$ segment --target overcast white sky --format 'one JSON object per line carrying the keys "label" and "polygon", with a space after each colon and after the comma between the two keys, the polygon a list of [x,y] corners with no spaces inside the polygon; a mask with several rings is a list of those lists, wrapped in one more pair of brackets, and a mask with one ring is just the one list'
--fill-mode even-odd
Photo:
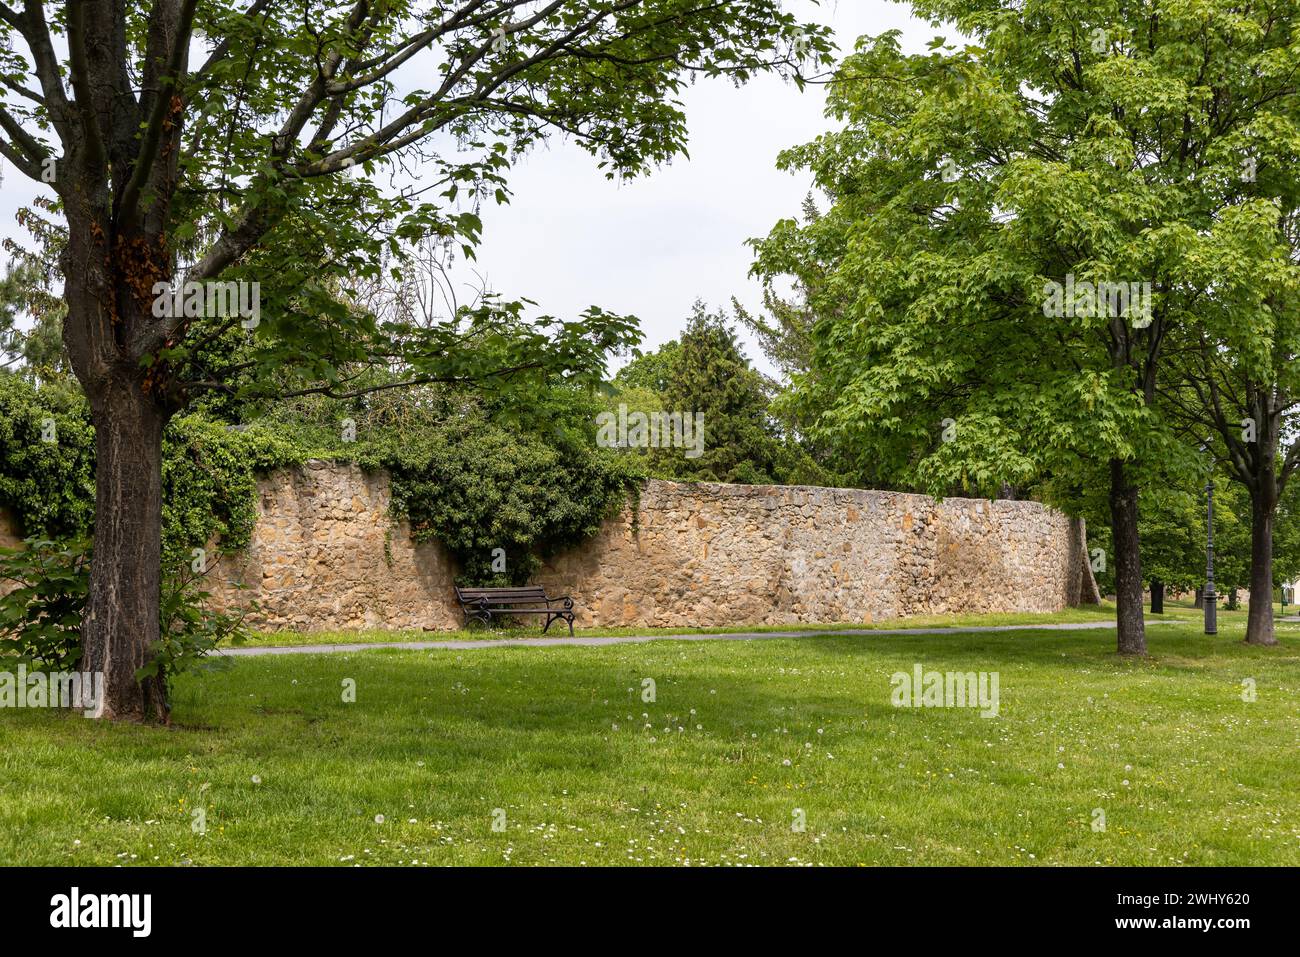
{"label": "overcast white sky", "polygon": [[[484,205],[484,239],[476,268],[499,294],[533,299],[545,313],[569,318],[593,304],[613,312],[636,315],[641,321],[648,349],[677,336],[697,297],[714,307],[728,305],[733,295],[752,308],[761,304],[761,287],[747,275],[752,259],[745,240],[766,234],[780,218],[796,215],[811,183],[806,175],[782,173],[775,168],[776,155],[784,148],[810,140],[830,127],[823,115],[823,90],[812,86],[803,93],[776,78],[764,77],[738,89],[723,80],[701,82],[684,96],[690,133],[689,156],[631,183],[609,183],[586,152],[561,140],[524,158],[509,175],[513,198],[509,206]],[[909,6],[887,0],[788,0],[787,9],[834,28],[842,52],[850,51],[858,36],[902,29],[906,49],[920,51],[937,30],[909,15]],[[13,219],[19,207],[30,203],[38,189],[13,168],[6,168],[0,201],[0,235],[29,240]],[[750,357],[766,371],[772,371],[751,345]]]}
{"label": "overcast white sky", "polygon": [[[780,150],[808,141],[831,127],[823,115],[824,95],[820,87],[797,88],[774,77],[762,77],[739,89],[722,80],[701,82],[684,96],[690,133],[689,156],[631,183],[609,183],[587,154],[574,145],[558,142],[530,156],[511,173],[512,203],[484,208],[484,239],[477,266],[498,293],[534,299],[547,314],[569,317],[591,305],[640,318],[647,350],[679,335],[697,297],[714,307],[729,305],[733,295],[752,309],[761,305],[761,286],[747,276],[753,258],[745,240],[766,235],[779,219],[796,215],[812,181],[805,175],[780,172],[774,164]],[[920,51],[937,30],[910,16],[909,6],[887,0],[824,0],[820,6],[797,0],[786,5],[802,18],[833,26],[842,52],[850,51],[859,36],[901,29],[906,49]],[[751,343],[749,357],[768,373],[774,372]]]}

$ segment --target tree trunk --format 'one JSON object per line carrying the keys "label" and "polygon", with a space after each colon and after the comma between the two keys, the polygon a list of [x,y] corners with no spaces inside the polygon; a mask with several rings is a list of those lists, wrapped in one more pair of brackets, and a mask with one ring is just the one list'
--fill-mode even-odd
{"label": "tree trunk", "polygon": [[1127,476],[1123,461],[1113,458],[1110,463],[1111,474],[1110,499],[1116,587],[1117,611],[1118,653],[1125,655],[1143,655],[1147,654],[1144,625],[1144,590],[1141,570],[1138,522],[1138,489]]}
{"label": "tree trunk", "polygon": [[96,435],[96,512],[88,603],[83,629],[83,669],[104,674],[104,693],[95,716],[112,719],[169,721],[169,711],[164,676],[158,675],[137,681],[136,671],[150,661],[160,636],[161,515],[161,443],[165,414],[142,389],[140,372],[117,374],[107,379],[90,399]]}
{"label": "tree trunk", "polygon": [[1204,585],[1198,585],[1195,590],[1194,597],[1194,609],[1203,609],[1204,605]]}
{"label": "tree trunk", "polygon": [[1076,571],[1072,573],[1068,601],[1070,608],[1085,605],[1098,605],[1101,601],[1100,591],[1092,571],[1087,539],[1086,521],[1080,517],[1070,518],[1070,541],[1069,560],[1071,565]]}
{"label": "tree trunk", "polygon": [[1256,645],[1276,645],[1272,604],[1273,550],[1272,535],[1275,507],[1268,493],[1274,485],[1273,475],[1269,474],[1260,477],[1266,490],[1261,495],[1252,490],[1252,543],[1250,577],[1250,597],[1245,642]]}
{"label": "tree trunk", "polygon": [[1153,579],[1151,582],[1151,610],[1153,614],[1163,614],[1163,607],[1165,588],[1164,583],[1159,579]]}
{"label": "tree trunk", "polygon": [[162,434],[168,416],[163,365],[145,369],[139,347],[145,333],[158,323],[152,312],[152,281],[168,278],[160,265],[167,262],[164,248],[137,235],[114,232],[106,183],[79,187],[88,197],[82,201],[67,200],[68,240],[59,257],[67,306],[62,337],[74,370],[88,398],[96,439],[96,501],[88,598],[81,633],[83,648],[82,669],[103,674],[103,693],[93,713],[104,719],[169,721],[165,675],[136,679],[137,671],[153,660],[160,633]]}

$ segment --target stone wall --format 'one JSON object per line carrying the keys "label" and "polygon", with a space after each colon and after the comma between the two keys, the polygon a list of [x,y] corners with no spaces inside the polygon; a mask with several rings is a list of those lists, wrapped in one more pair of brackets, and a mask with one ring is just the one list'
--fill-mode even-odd
{"label": "stone wall", "polygon": [[1080,528],[1063,515],[1036,503],[958,499],[938,503],[926,496],[860,490],[651,482],[642,496],[639,529],[635,534],[626,516],[610,521],[596,539],[549,562],[538,579],[552,591],[573,595],[585,614],[583,621],[594,624],[674,626],[812,622],[868,622],[908,615],[956,612],[1053,611],[1079,602],[1086,555]]}
{"label": "stone wall", "polygon": [[[956,499],[937,503],[929,497],[878,491],[650,481],[642,491],[636,527],[626,509],[592,539],[546,562],[535,580],[551,593],[574,596],[579,625],[672,627],[811,622],[869,622],[916,614],[959,612],[1053,611],[1096,598],[1081,524],[1037,503]],[[347,465],[311,461],[302,469],[277,472],[259,480],[257,524],[248,548],[221,556],[211,565],[207,586],[221,607],[258,603],[249,620],[260,627],[304,630],[454,628],[461,620],[452,589],[457,568],[440,543],[414,544],[407,524],[391,520],[388,476]],[[11,517],[0,511],[0,544],[18,544],[18,532]]]}
{"label": "stone wall", "polygon": [[[952,612],[1051,611],[1079,602],[1082,583],[1090,582],[1081,525],[1038,503],[955,499],[938,503],[925,496],[859,490],[650,482],[641,496],[637,529],[627,512],[609,521],[595,538],[548,561],[536,579],[552,593],[575,597],[579,625],[690,626],[876,621],[905,615]],[[266,627],[305,629],[453,627],[460,621],[451,586],[457,571],[445,550],[437,544],[413,545],[406,525],[390,520],[387,475],[315,461],[301,470],[275,473],[259,482],[259,520],[248,549],[222,558],[208,585],[222,604],[258,601],[257,623]]]}
{"label": "stone wall", "polygon": [[390,492],[387,474],[364,472],[360,467],[312,461],[301,469],[276,472],[258,481],[258,519],[248,548],[221,556],[210,572],[206,585],[219,607],[256,601],[258,608],[248,619],[261,627],[312,630],[371,628],[453,628],[459,620],[453,594],[453,563],[440,543],[415,544],[405,523],[395,524],[389,516]]}

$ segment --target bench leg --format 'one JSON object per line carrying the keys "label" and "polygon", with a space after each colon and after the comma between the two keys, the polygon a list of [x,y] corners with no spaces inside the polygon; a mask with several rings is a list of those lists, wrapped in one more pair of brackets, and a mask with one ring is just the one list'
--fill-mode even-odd
{"label": "bench leg", "polygon": [[543,630],[543,634],[547,633],[551,624],[557,620],[565,621],[569,624],[570,635],[573,636],[573,614],[561,611],[549,613]]}

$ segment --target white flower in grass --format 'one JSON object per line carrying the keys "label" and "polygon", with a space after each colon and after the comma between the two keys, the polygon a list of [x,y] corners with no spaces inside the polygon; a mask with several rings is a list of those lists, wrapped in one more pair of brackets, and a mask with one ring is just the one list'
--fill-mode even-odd
{"label": "white flower in grass", "polygon": [[385,816],[382,814],[377,814],[374,819],[375,823],[381,825],[385,823]]}
{"label": "white flower in grass", "polygon": [[260,775],[254,774],[251,778],[251,782],[255,785],[260,785],[262,782]]}

